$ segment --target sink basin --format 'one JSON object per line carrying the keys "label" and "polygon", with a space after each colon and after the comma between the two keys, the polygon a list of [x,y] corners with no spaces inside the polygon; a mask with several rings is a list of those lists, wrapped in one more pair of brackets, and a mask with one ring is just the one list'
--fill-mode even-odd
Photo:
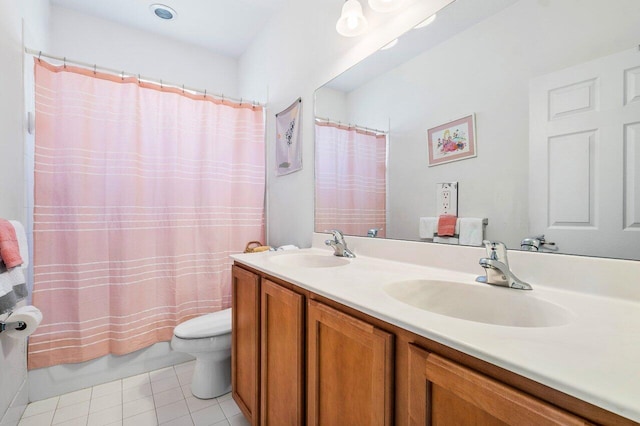
{"label": "sink basin", "polygon": [[343,266],[349,264],[349,260],[348,259],[327,254],[328,255],[310,254],[286,254],[272,257],[269,260],[274,263],[284,266],[311,268],[322,268]]}
{"label": "sink basin", "polygon": [[390,296],[402,302],[423,310],[447,316],[477,322],[496,325],[519,327],[551,327],[564,325],[570,323],[572,319],[572,314],[562,307],[547,301],[536,298],[534,292],[526,292],[519,290],[497,287],[481,284],[467,284],[463,283],[431,280],[410,280],[387,284],[383,289]]}

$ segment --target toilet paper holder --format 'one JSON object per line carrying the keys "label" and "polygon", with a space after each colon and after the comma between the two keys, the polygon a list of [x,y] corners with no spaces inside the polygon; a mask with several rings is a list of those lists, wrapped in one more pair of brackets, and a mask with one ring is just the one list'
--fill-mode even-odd
{"label": "toilet paper holder", "polygon": [[22,330],[26,329],[27,325],[26,323],[22,321],[12,322],[6,322],[0,321],[0,333],[6,330]]}

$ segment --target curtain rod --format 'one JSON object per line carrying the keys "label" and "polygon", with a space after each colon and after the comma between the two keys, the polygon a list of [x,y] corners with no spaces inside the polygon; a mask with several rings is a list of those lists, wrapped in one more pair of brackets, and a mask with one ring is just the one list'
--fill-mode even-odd
{"label": "curtain rod", "polygon": [[118,76],[127,77],[136,77],[139,81],[156,84],[164,87],[168,87],[190,92],[193,94],[201,94],[205,96],[209,96],[221,100],[226,100],[240,104],[247,103],[255,106],[266,107],[266,104],[251,100],[238,99],[226,96],[223,94],[210,93],[206,90],[192,88],[158,79],[143,76],[125,71],[121,71],[97,65],[44,53],[36,50],[25,47],[25,53],[32,55],[39,59],[43,57],[62,62],[64,64],[71,64],[95,71],[97,70]]}
{"label": "curtain rod", "polygon": [[315,121],[340,126],[344,126],[349,129],[353,129],[367,132],[379,134],[384,135],[388,134],[388,131],[384,131],[372,128],[355,125],[348,124],[337,121],[330,120],[329,118],[315,117]]}

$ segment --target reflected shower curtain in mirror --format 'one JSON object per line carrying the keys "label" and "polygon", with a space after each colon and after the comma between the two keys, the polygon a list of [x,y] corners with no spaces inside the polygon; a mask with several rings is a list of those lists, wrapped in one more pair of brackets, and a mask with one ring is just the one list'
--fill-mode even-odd
{"label": "reflected shower curtain in mirror", "polygon": [[174,326],[186,319],[230,307],[231,261],[228,254],[242,252],[247,241],[264,239],[264,121],[262,108],[219,101],[178,90],[69,66],[59,67],[35,60],[36,101],[35,193],[34,210],[34,280],[33,303],[43,311],[43,322],[29,340],[28,364],[31,369],[63,363],[76,363],[109,354],[126,354],[155,343],[171,339]]}
{"label": "reflected shower curtain in mirror", "polygon": [[328,123],[317,120],[315,129],[316,135],[316,202],[315,229],[319,232],[331,229],[338,229],[349,235],[366,236],[369,229],[378,229],[378,236],[385,237],[386,224],[386,135]]}

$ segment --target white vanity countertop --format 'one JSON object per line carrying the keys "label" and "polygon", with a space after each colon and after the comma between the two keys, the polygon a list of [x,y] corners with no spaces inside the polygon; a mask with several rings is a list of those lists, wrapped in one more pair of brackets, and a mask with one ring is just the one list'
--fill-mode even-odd
{"label": "white vanity countertop", "polygon": [[[367,314],[501,367],[633,420],[640,421],[640,302],[549,287],[530,280],[534,291],[513,290],[475,283],[475,277],[483,272],[481,268],[474,274],[359,255],[344,266],[319,268],[282,265],[273,261],[273,257],[307,253],[331,256],[332,250],[312,248],[292,251],[232,255],[236,261],[361,311]],[[568,325],[549,327],[515,327],[486,324],[440,315],[414,307],[394,299],[383,290],[383,286],[395,282],[416,279],[430,279],[461,282],[487,287],[487,291],[518,292],[518,296],[542,299],[560,306],[571,312],[573,319]]]}

